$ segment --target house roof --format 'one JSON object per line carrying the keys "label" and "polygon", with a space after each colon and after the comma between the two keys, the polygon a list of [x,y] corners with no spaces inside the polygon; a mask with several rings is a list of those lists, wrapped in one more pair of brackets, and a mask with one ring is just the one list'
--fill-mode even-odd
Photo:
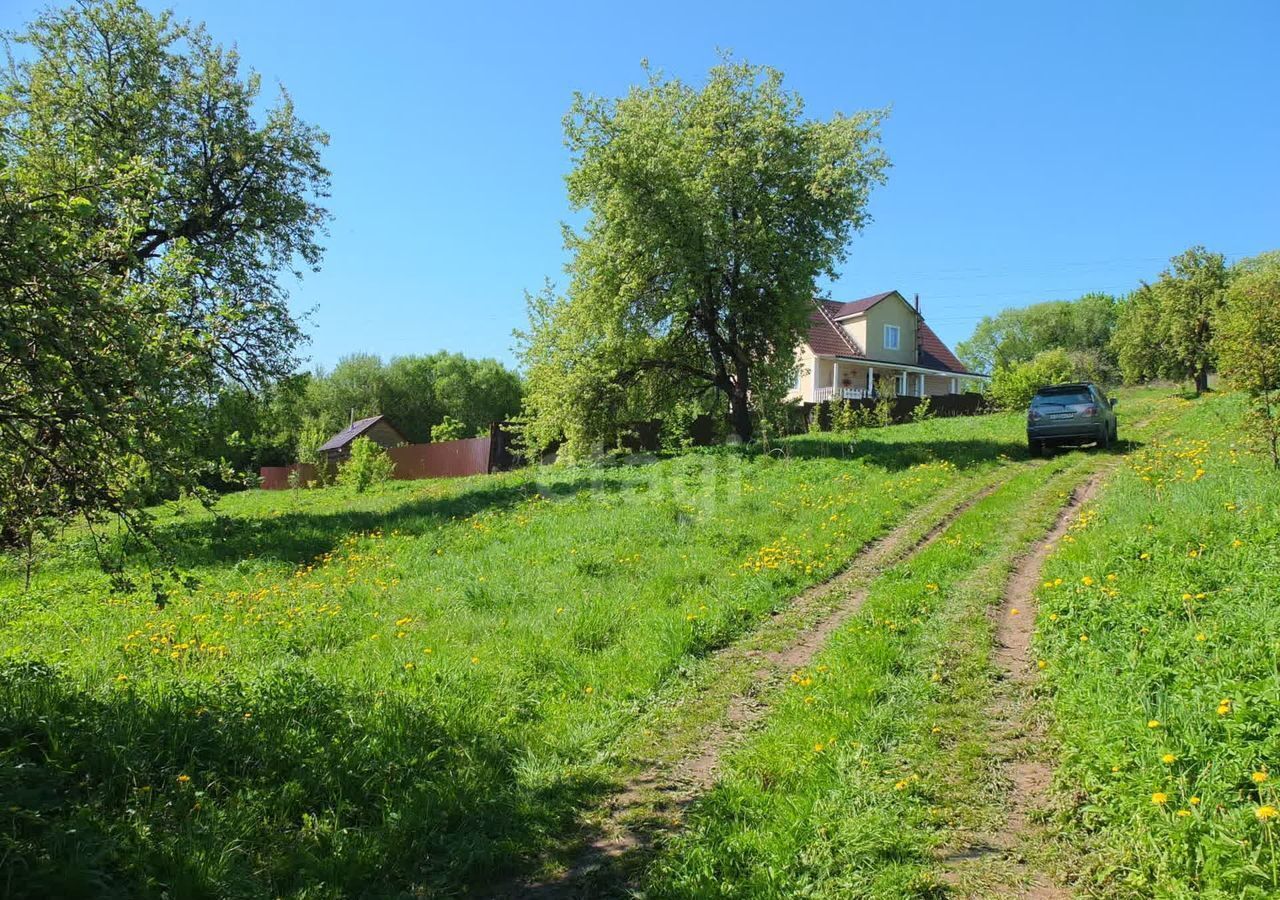
{"label": "house roof", "polygon": [[920,354],[920,365],[925,367],[939,369],[960,374],[971,374],[968,370],[929,326],[925,322],[922,317],[919,322],[918,329],[918,335]]}
{"label": "house roof", "polygon": [[833,320],[832,312],[844,305],[833,301],[816,301],[815,308],[811,314],[808,335],[808,342],[812,350],[819,355],[852,356],[862,358],[864,354],[852,337]]}
{"label": "house roof", "polygon": [[[338,450],[358,437],[378,422],[387,419],[383,414],[372,417],[361,419],[354,422],[347,428],[333,436],[318,449],[321,451]],[[388,420],[387,424],[395,428]]]}
{"label": "house roof", "polygon": [[835,304],[838,308],[832,312],[832,318],[838,319],[863,313],[883,300],[897,293],[897,291],[891,290],[853,301]]}
{"label": "house roof", "polygon": [[[868,359],[866,355],[836,319],[858,314],[897,292],[889,291],[862,299],[845,303],[833,301],[815,300],[815,310],[811,313],[807,341],[814,353],[820,356],[837,356],[847,358]],[[959,374],[972,374],[920,316],[918,329],[919,351],[918,366]]]}

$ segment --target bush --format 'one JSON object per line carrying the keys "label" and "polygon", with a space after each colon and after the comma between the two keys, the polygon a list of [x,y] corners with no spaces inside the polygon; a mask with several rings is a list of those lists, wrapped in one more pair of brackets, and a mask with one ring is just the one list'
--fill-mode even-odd
{"label": "bush", "polygon": [[992,377],[989,389],[990,398],[995,405],[1004,409],[1015,409],[1027,406],[1038,388],[1047,385],[1077,379],[1077,371],[1067,351],[1056,349],[1039,353],[1032,360],[997,370]]}
{"label": "bush", "polygon": [[466,424],[446,414],[441,421],[430,429],[430,438],[432,442],[442,442],[462,439],[466,437]]}
{"label": "bush", "polygon": [[362,493],[370,487],[385,483],[392,477],[394,463],[384,449],[367,437],[361,436],[352,442],[350,457],[339,469],[337,481],[341,485],[353,489],[355,493]]}
{"label": "bush", "polygon": [[931,397],[926,395],[920,401],[911,411],[911,418],[913,422],[923,422],[933,417]]}

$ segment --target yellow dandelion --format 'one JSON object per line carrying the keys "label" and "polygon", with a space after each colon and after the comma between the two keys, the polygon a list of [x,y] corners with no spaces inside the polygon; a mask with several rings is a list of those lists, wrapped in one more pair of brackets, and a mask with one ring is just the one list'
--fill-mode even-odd
{"label": "yellow dandelion", "polygon": [[1020,614],[1020,610],[1016,608],[1012,608],[1009,614],[1015,616]]}
{"label": "yellow dandelion", "polygon": [[1047,661],[1043,659],[1037,660],[1037,667],[1042,670],[1047,667]]}
{"label": "yellow dandelion", "polygon": [[1156,719],[1150,719],[1147,724],[1147,728],[1154,729],[1161,727],[1161,722]]}
{"label": "yellow dandelion", "polygon": [[1151,802],[1158,806],[1162,806],[1168,802],[1168,795],[1163,792],[1156,792],[1151,795]]}
{"label": "yellow dandelion", "polygon": [[1265,805],[1258,808],[1255,812],[1255,816],[1261,821],[1268,821],[1280,815],[1280,810],[1273,806],[1269,805]]}
{"label": "yellow dandelion", "polygon": [[1094,579],[1090,576],[1085,576],[1081,578],[1081,583],[1086,586],[1090,586],[1094,584]]}
{"label": "yellow dandelion", "polygon": [[1199,796],[1193,796],[1189,799],[1189,803],[1194,806],[1195,805],[1199,805],[1201,801]]}
{"label": "yellow dandelion", "polygon": [[184,773],[177,776],[177,782],[181,784],[185,784],[190,782],[191,780],[190,776]]}
{"label": "yellow dandelion", "polygon": [[1190,810],[1185,809],[1181,809],[1177,811],[1176,815],[1183,818],[1191,816]]}
{"label": "yellow dandelion", "polygon": [[813,745],[813,751],[816,753],[822,753],[825,749],[823,744],[819,742]]}
{"label": "yellow dandelion", "polygon": [[1269,775],[1264,771],[1254,771],[1251,776],[1251,780],[1256,784],[1262,784],[1268,781]]}
{"label": "yellow dandelion", "polygon": [[480,660],[478,656],[473,656],[469,659],[472,665],[478,664]]}
{"label": "yellow dandelion", "polygon": [[1174,754],[1170,753],[1165,753],[1162,758],[1162,762],[1167,765],[1171,765],[1175,762],[1177,758]]}

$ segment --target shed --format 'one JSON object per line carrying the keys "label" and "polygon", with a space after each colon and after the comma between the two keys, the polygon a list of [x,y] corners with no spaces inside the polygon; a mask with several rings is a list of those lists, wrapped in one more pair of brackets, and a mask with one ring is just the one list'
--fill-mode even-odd
{"label": "shed", "polygon": [[386,449],[409,443],[405,437],[384,414],[354,421],[350,426],[332,437],[319,448],[329,463],[335,465],[348,459],[351,444],[356,438],[364,436]]}

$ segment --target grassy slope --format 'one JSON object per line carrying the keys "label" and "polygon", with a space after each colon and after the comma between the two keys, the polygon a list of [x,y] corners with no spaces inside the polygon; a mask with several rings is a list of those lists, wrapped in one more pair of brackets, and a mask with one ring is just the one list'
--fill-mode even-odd
{"label": "grassy slope", "polygon": [[1280,801],[1280,586],[1280,474],[1241,447],[1238,399],[1227,395],[1190,403],[1172,434],[1141,449],[1114,481],[1089,518],[1045,569],[1039,640],[1063,757],[1058,786],[1074,800],[1062,830],[1088,850],[1085,888],[1104,895],[1255,897],[1280,895],[1274,846],[1280,818],[1271,817]]}
{"label": "grassy slope", "polygon": [[695,455],[638,468],[397,484],[378,495],[353,499],[333,492],[255,493],[226,498],[221,521],[185,508],[161,516],[184,567],[200,575],[202,586],[158,611],[146,596],[112,597],[92,564],[86,535],[69,535],[39,569],[33,590],[23,593],[17,564],[8,562],[0,592],[0,830],[0,887],[8,896],[35,895],[319,896],[462,888],[532,856],[607,789],[615,750],[652,697],[678,683],[690,662],[754,627],[799,589],[836,571],[863,544],[936,492],[1001,466],[1026,467],[1017,416],[997,416],[899,427],[866,433],[853,460],[832,436],[796,439],[791,460]]}
{"label": "grassy slope", "polygon": [[986,607],[1000,597],[1003,578],[1019,549],[1046,529],[1067,490],[1095,460],[1075,453],[1013,475],[996,493],[973,506],[918,556],[890,569],[873,584],[868,600],[853,624],[837,635],[809,669],[794,673],[792,687],[769,716],[765,730],[732,756],[719,785],[697,807],[686,828],[648,871],[648,897],[876,897],[929,895],[938,888],[931,874],[931,852],[946,816],[946,773],[939,764],[944,742],[957,736],[943,728],[942,708],[980,693],[985,671]]}

